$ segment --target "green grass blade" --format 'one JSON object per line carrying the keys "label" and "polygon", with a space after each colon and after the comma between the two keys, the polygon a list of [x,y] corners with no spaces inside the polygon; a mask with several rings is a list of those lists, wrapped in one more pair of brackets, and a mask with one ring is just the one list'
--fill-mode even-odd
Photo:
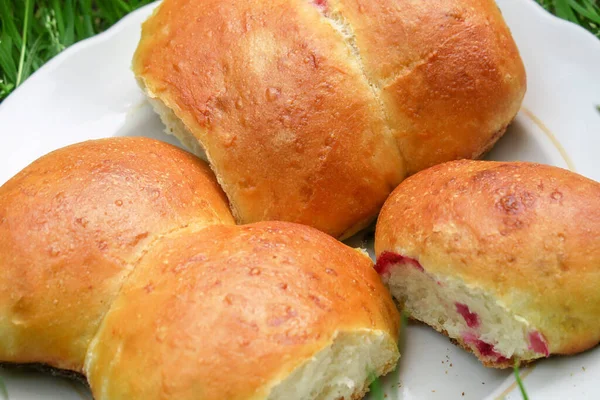
{"label": "green grass blade", "polygon": [[516,363],[513,368],[513,370],[517,384],[520,390],[523,400],[529,400],[529,399],[522,381],[520,377],[520,373],[519,368]]}
{"label": "green grass blade", "polygon": [[554,8],[557,15],[558,16],[569,21],[577,23],[579,22],[575,14],[569,4],[569,0],[554,0]]}
{"label": "green grass blade", "polygon": [[7,80],[12,82],[16,81],[17,71],[17,67],[15,63],[15,60],[12,54],[13,47],[13,43],[12,38],[5,33],[0,36],[0,67],[2,68],[4,75]]}
{"label": "green grass blade", "polygon": [[597,14],[595,15],[600,15],[600,3],[591,1],[583,1],[583,5],[586,9],[592,13]]}
{"label": "green grass blade", "polygon": [[369,380],[371,381],[370,388],[370,398],[373,400],[383,400],[384,398],[384,394],[382,384],[380,379],[376,376],[374,372],[370,372],[369,375]]}
{"label": "green grass blade", "polygon": [[595,13],[593,7],[591,10],[582,6],[578,3],[575,1],[571,1],[570,3],[570,7],[578,13],[583,16],[589,20],[594,22],[598,24],[600,24],[600,13],[596,12]]}
{"label": "green grass blade", "polygon": [[3,33],[11,37],[15,45],[19,48],[21,47],[21,34],[15,23],[16,18],[12,10],[9,5],[11,2],[3,0],[0,0],[0,15],[2,23],[2,29]]}
{"label": "green grass blade", "polygon": [[13,84],[7,83],[3,80],[5,79],[0,79],[0,99],[7,96],[13,90],[14,86]]}
{"label": "green grass blade", "polygon": [[92,21],[92,7],[91,0],[81,0],[80,2],[82,10],[83,20],[83,36],[86,38],[93,36],[95,32]]}
{"label": "green grass blade", "polygon": [[23,31],[19,62],[18,70],[16,80],[15,87],[18,87],[22,81],[22,77],[25,57],[27,42],[27,37],[29,29],[30,12],[31,4],[31,0],[25,0],[25,12],[23,26]]}
{"label": "green grass blade", "polygon": [[2,396],[3,400],[9,400],[9,396],[7,388],[5,383],[2,377],[0,377],[0,396]]}
{"label": "green grass blade", "polygon": [[112,0],[97,0],[96,4],[99,10],[102,10],[101,29],[103,30],[107,28],[111,25],[115,23],[119,19],[120,13],[116,9],[115,2]]}
{"label": "green grass blade", "polygon": [[34,68],[34,62],[37,58],[37,54],[40,48],[43,38],[42,36],[38,36],[38,37],[30,48],[27,54],[25,63],[23,69],[23,78],[22,76],[23,81],[29,77],[37,68]]}
{"label": "green grass blade", "polygon": [[133,8],[127,3],[122,0],[114,0],[116,4],[117,5],[118,5],[122,13],[126,14],[131,12],[135,8]]}
{"label": "green grass blade", "polygon": [[76,42],[75,37],[75,12],[74,7],[73,0],[67,0],[63,2],[63,15],[65,23],[65,30],[64,35],[59,39],[64,48],[68,47]]}

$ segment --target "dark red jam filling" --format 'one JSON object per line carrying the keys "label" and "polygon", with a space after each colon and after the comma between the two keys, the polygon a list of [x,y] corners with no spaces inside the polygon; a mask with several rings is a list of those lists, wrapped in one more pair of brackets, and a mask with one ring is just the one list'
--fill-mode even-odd
{"label": "dark red jam filling", "polygon": [[455,303],[456,311],[461,314],[467,324],[471,328],[477,328],[480,323],[479,318],[477,314],[470,311],[469,307],[465,304],[459,303]]}
{"label": "dark red jam filling", "polygon": [[319,8],[325,10],[327,6],[327,1],[325,0],[312,0],[313,4]]}
{"label": "dark red jam filling", "polygon": [[389,251],[383,251],[379,256],[375,265],[375,270],[381,275],[389,273],[392,266],[398,264],[409,265],[423,272],[424,272],[424,269],[418,261],[412,258],[403,256]]}
{"label": "dark red jam filling", "polygon": [[549,355],[549,350],[545,339],[542,334],[536,331],[529,333],[529,340],[530,342],[529,349],[539,353],[544,354],[547,358]]}
{"label": "dark red jam filling", "polygon": [[505,357],[500,353],[496,351],[494,345],[483,341],[471,334],[465,334],[464,337],[464,341],[468,344],[475,346],[479,353],[483,357],[492,358],[496,362],[505,362],[509,359]]}

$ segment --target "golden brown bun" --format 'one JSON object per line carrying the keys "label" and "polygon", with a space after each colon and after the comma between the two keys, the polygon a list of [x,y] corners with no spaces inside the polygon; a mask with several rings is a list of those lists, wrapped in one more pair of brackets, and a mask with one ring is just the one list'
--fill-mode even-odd
{"label": "golden brown bun", "polygon": [[41,362],[57,368],[82,371],[86,349],[98,326],[125,278],[138,260],[158,237],[183,227],[198,228],[212,224],[234,224],[224,195],[206,164],[190,154],[165,143],[143,138],[113,138],[82,143],[58,150],[40,158],[10,180],[0,188],[0,338],[0,360],[17,363]]}
{"label": "golden brown bun", "polygon": [[[450,293],[454,296],[464,296],[464,300],[450,299],[463,308],[460,312],[472,325],[495,333],[512,324],[515,328],[492,344],[497,348],[524,349],[524,354],[497,352],[508,358],[512,356],[525,360],[542,357],[549,354],[572,354],[595,346],[600,340],[600,225],[600,184],[576,174],[559,168],[531,163],[459,161],[440,165],[421,172],[403,182],[392,194],[384,206],[378,221],[375,244],[379,269],[390,286],[396,285],[396,297],[413,304],[415,310],[426,321],[426,311],[416,309],[430,300],[410,298],[413,284],[428,285],[438,294]],[[405,284],[400,282],[384,261],[399,265],[421,265],[417,268],[401,269]],[[454,311],[450,311],[442,324],[432,323],[439,331],[454,329]],[[485,327],[486,314],[498,306],[498,313],[492,316],[504,323]],[[461,344],[476,343],[476,337],[462,335]],[[421,279],[423,273],[434,280]],[[430,304],[428,315],[436,308]],[[529,344],[519,343],[523,337]],[[480,307],[484,302],[490,306]]]}
{"label": "golden brown bun", "polygon": [[[86,372],[97,400],[142,399],[210,399],[335,398],[326,393],[336,382],[325,382],[323,392],[313,392],[309,397],[301,397],[289,390],[281,397],[275,396],[273,388],[288,378],[293,371],[317,358],[319,352],[349,334],[361,335],[361,346],[379,336],[387,353],[376,368],[376,375],[391,370],[397,358],[398,313],[367,256],[312,228],[284,222],[264,222],[245,226],[210,226],[195,234],[183,230],[163,239],[144,256],[113,304],[90,348],[86,362]],[[347,374],[354,364],[350,358],[335,359],[343,368],[341,374]],[[365,393],[364,381],[359,383],[354,394]],[[305,385],[319,390],[316,377]]]}
{"label": "golden brown bun", "polygon": [[134,70],[152,96],[156,96],[177,115],[200,142],[233,206],[234,214],[244,223],[266,220],[285,220],[312,225],[335,236],[348,236],[372,220],[390,192],[405,176],[402,162],[378,100],[337,31],[308,2],[287,0],[238,2],[173,0],[163,2],[154,16],[143,25],[143,38],[134,58]]}
{"label": "golden brown bun", "polygon": [[346,237],[371,222],[390,191],[408,174],[450,159],[477,157],[492,146],[518,111],[525,89],[525,72],[516,47],[493,0],[428,1],[412,0],[397,4],[390,0],[361,1],[349,0],[308,1],[304,0],[247,1],[207,0],[165,0],[143,26],[142,37],[133,61],[134,72],[170,131],[195,152],[205,152],[240,221],[284,220],[308,224],[337,237]]}

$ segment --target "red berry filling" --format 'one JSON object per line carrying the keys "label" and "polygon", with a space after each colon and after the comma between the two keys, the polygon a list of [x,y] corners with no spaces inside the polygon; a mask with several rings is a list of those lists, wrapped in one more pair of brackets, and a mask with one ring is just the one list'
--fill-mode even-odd
{"label": "red berry filling", "polygon": [[536,331],[529,333],[529,340],[530,342],[529,349],[539,353],[544,354],[547,358],[549,355],[549,350],[545,339],[542,334]]}
{"label": "red berry filling", "polygon": [[459,303],[455,303],[456,311],[461,314],[467,324],[471,328],[477,328],[480,323],[479,318],[477,314],[470,311],[469,307],[465,304]]}
{"label": "red berry filling", "polygon": [[313,0],[313,4],[319,8],[324,10],[325,9],[327,8],[327,1],[325,0]]}
{"label": "red berry filling", "polygon": [[494,345],[483,341],[473,335],[474,334],[467,333],[463,335],[464,342],[473,346],[478,350],[479,354],[483,357],[493,358],[495,362],[505,362],[509,359],[505,357],[500,353],[496,351]]}
{"label": "red berry filling", "polygon": [[375,270],[381,275],[389,273],[391,266],[398,264],[410,265],[424,273],[424,269],[418,261],[412,258],[403,256],[392,252],[385,251],[378,256],[377,262],[375,266]]}

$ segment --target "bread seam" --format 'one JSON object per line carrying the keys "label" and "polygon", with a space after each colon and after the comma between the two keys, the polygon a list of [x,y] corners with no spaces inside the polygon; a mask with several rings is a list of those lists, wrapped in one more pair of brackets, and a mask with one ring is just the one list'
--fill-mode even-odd
{"label": "bread seam", "polygon": [[[347,20],[339,8],[332,13],[328,12],[328,10],[317,7],[321,16],[328,22],[331,27],[337,31],[347,48],[350,56],[356,63],[361,74],[371,90],[383,116],[385,129],[381,133],[387,137],[395,146],[403,163],[406,163],[406,158],[395,137],[391,117],[385,105],[381,94],[382,90],[381,85],[368,74],[359,49],[355,39],[356,35],[353,27]],[[365,220],[359,221],[341,234],[340,240],[346,239],[368,226],[377,216]]]}
{"label": "bread seam", "polygon": [[433,50],[424,56],[416,60],[414,60],[403,66],[402,66],[400,70],[393,74],[385,78],[381,78],[381,87],[386,87],[394,83],[398,79],[402,77],[406,77],[415,71],[415,69],[422,65],[428,64],[432,57],[436,56],[443,47],[450,41],[467,31],[472,29],[472,27],[466,27],[466,28],[448,37]]}
{"label": "bread seam", "polygon": [[[149,251],[158,243],[165,238],[186,229],[194,229],[194,227],[199,228],[196,230],[201,230],[212,225],[210,224],[201,224],[192,222],[166,231],[155,238],[146,246],[134,260],[126,265],[126,270],[127,272],[114,296],[114,299],[118,298],[124,286],[127,282],[140,262]],[[86,349],[85,356],[83,362],[83,371],[87,370],[89,350],[100,331],[106,317],[109,313],[113,306],[114,300],[106,312],[101,318],[98,324],[98,328],[92,337]]]}
{"label": "bread seam", "polygon": [[[332,13],[324,9],[318,8],[321,15],[340,35],[350,54],[358,66],[360,71],[371,90],[376,100],[383,115],[386,129],[382,133],[388,136],[395,144],[398,151],[404,163],[406,158],[403,152],[399,147],[393,133],[394,130],[391,121],[391,117],[388,112],[387,108],[384,103],[381,94],[382,86],[368,74],[355,38],[356,36],[353,26],[347,20],[339,8]],[[347,231],[352,231],[352,228]]]}
{"label": "bread seam", "polygon": [[213,224],[203,224],[199,223],[191,222],[171,229],[166,231],[155,238],[143,249],[135,260],[130,263],[132,273],[140,260],[156,245],[156,243],[166,237],[185,229],[189,228],[193,229],[195,226],[199,227],[198,231]]}

